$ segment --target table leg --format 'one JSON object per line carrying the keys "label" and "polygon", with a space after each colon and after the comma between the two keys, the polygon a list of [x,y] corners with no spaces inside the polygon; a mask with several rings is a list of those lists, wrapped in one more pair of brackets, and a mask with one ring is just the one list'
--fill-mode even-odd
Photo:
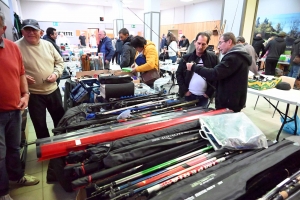
{"label": "table leg", "polygon": [[295,115],[294,113],[294,118],[295,126],[294,135],[297,135],[297,120],[296,119],[298,110],[298,106],[296,106]]}
{"label": "table leg", "polygon": [[171,73],[173,74],[171,76],[172,84],[170,88],[168,93],[170,93],[170,92],[173,86],[174,88],[175,84],[175,76],[173,70]]}
{"label": "table leg", "polygon": [[278,143],[279,137],[280,135],[284,125],[286,124],[287,117],[289,109],[289,104],[287,104],[286,110],[284,118],[284,121],[283,121],[279,131],[277,135],[276,140]]}

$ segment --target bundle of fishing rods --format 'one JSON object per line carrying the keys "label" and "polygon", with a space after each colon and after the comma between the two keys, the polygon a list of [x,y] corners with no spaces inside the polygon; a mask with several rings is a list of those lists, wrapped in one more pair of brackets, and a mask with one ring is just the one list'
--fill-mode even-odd
{"label": "bundle of fishing rods", "polygon": [[[72,183],[73,190],[87,186],[90,196],[86,199],[126,199],[130,197],[144,196],[148,198],[152,195],[168,186],[211,167],[212,167],[241,153],[242,152],[231,152],[229,151],[215,152],[207,140],[202,139],[198,128],[186,131],[155,137],[158,134],[149,134],[148,136],[152,140],[143,140],[139,142],[134,142],[140,140],[137,138],[127,138],[112,143],[104,143],[89,147],[83,151],[71,152],[66,158],[67,165],[64,170],[66,176],[78,177]],[[129,143],[131,140],[131,144],[124,146],[125,143]]]}
{"label": "bundle of fishing rods", "polygon": [[276,200],[295,199],[300,199],[300,170],[296,172],[293,175],[288,178],[287,178],[281,182],[274,188],[262,197],[260,200]]}
{"label": "bundle of fishing rods", "polygon": [[[137,104],[112,110],[107,110],[99,112],[93,112],[95,119],[91,120],[78,121],[75,114],[73,117],[76,124],[71,125],[71,129],[75,131],[57,135],[47,138],[36,140],[37,148],[37,157],[41,160],[45,160],[65,156],[71,151],[84,149],[88,144],[95,144],[103,142],[112,141],[121,138],[149,132],[157,129],[161,129],[165,127],[187,122],[191,120],[195,120],[199,118],[199,114],[214,110],[210,109],[195,107],[198,100],[187,102],[166,95],[163,99],[150,101],[146,99],[139,99],[135,100]],[[91,114],[90,112],[85,112],[82,110],[91,110],[95,111],[96,106],[98,110],[100,106],[91,105],[85,106],[83,105],[79,110],[78,115],[83,116],[81,115],[87,116]],[[226,109],[216,112],[230,112]],[[61,121],[72,121],[71,117],[66,120]],[[64,127],[58,127],[57,129],[62,128],[66,128]],[[134,103],[131,100],[130,103]],[[84,129],[82,127],[84,123]]]}

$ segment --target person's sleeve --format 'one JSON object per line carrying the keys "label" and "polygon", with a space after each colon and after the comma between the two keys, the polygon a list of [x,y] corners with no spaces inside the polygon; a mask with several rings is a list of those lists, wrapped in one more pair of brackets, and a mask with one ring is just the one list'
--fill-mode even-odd
{"label": "person's sleeve", "polygon": [[[206,80],[210,83],[207,85],[209,85],[206,92],[206,95],[211,98],[213,95],[214,94],[217,82],[216,80]],[[212,64],[213,67],[219,64],[220,62],[218,56],[214,55],[212,61],[213,61]]]}
{"label": "person's sleeve", "polygon": [[106,57],[105,59],[109,61],[110,61],[113,56],[115,51],[114,51],[111,40],[108,40],[106,43],[106,47],[109,52],[109,53]]}
{"label": "person's sleeve", "polygon": [[222,61],[217,65],[213,68],[208,68],[196,66],[195,63],[192,67],[191,71],[192,71],[204,77],[209,81],[213,80],[214,81],[220,80],[225,78],[231,75],[237,70],[238,66],[232,57]]}
{"label": "person's sleeve", "polygon": [[[261,50],[262,52],[259,58],[261,58],[265,55],[266,51],[266,49],[263,43],[261,43]],[[259,56],[259,55],[258,54],[258,56]]]}
{"label": "person's sleeve", "polygon": [[21,52],[18,46],[16,44],[16,50],[18,54],[18,62],[20,70],[20,76],[24,75],[25,73],[25,67],[24,66]]}
{"label": "person's sleeve", "polygon": [[270,45],[272,42],[272,40],[268,42],[265,48],[265,51],[268,51],[270,47]]}
{"label": "person's sleeve", "polygon": [[149,47],[149,49],[147,49],[147,53],[145,55],[146,59],[146,63],[142,65],[136,67],[136,71],[139,72],[144,72],[149,71],[155,68],[156,64],[157,65],[159,64],[155,62],[158,62],[158,53],[155,47],[153,46],[154,47]]}
{"label": "person's sleeve", "polygon": [[64,68],[64,63],[63,59],[57,51],[53,46],[54,45],[50,44],[52,46],[50,46],[52,49],[55,62],[54,63],[54,69],[53,73],[55,73],[58,79],[59,78],[60,78],[63,72]]}
{"label": "person's sleeve", "polygon": [[123,48],[123,49],[122,57],[120,65],[121,69],[123,67],[128,67],[130,62],[130,48],[124,45]]}
{"label": "person's sleeve", "polygon": [[179,90],[183,92],[184,94],[188,91],[188,87],[189,86],[185,85],[185,78],[184,71],[186,68],[186,66],[182,58],[180,61],[175,75],[176,75],[177,82],[179,86]]}

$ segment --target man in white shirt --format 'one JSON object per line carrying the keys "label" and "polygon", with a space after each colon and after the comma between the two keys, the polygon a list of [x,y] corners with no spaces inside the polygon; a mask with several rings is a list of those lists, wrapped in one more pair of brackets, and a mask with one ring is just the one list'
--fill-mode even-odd
{"label": "man in white shirt", "polygon": [[92,34],[90,38],[90,44],[91,48],[97,48],[97,42],[96,38],[94,34]]}
{"label": "man in white shirt", "polygon": [[176,76],[179,87],[179,96],[184,97],[186,101],[190,101],[194,100],[199,99],[198,106],[206,107],[208,103],[208,99],[211,98],[214,93],[215,83],[214,81],[206,81],[206,79],[195,73],[190,71],[187,71],[186,62],[195,62],[199,66],[204,66],[208,68],[212,68],[219,63],[218,57],[212,52],[205,50],[208,46],[210,40],[210,36],[204,32],[200,32],[196,37],[194,44],[195,45],[195,49],[192,53],[184,55],[179,64],[178,68],[176,72]]}

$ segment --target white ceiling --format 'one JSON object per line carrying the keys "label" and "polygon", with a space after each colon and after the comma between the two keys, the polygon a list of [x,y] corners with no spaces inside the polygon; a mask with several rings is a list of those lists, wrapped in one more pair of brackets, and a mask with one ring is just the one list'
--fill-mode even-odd
{"label": "white ceiling", "polygon": [[[64,3],[72,4],[91,5],[95,5],[111,7],[113,1],[111,0],[64,0],[20,0],[23,1],[32,1],[45,2]],[[183,2],[179,0],[160,0],[160,6],[161,10],[164,10],[176,7],[181,7],[186,5],[190,5],[201,2],[209,1],[211,0],[194,0],[190,2]],[[132,1],[133,2],[124,4],[124,7],[126,7],[138,9],[144,9],[144,0],[124,0],[124,2],[128,1]]]}

